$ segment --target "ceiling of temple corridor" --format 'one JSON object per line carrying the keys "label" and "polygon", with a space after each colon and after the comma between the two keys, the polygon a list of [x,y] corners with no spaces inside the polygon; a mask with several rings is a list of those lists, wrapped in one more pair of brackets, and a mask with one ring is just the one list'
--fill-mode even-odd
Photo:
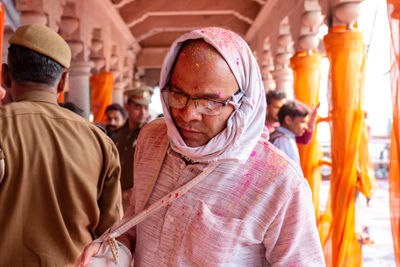
{"label": "ceiling of temple corridor", "polygon": [[[200,27],[217,26],[227,28],[241,35],[249,43],[253,50],[261,50],[264,37],[269,36],[271,44],[274,48],[279,29],[279,25],[286,16],[290,25],[290,30],[294,40],[300,32],[300,17],[304,9],[304,0],[220,0],[216,1],[208,0],[191,1],[187,0],[159,0],[155,1],[137,0],[110,0],[116,8],[140,47],[137,60],[137,67],[142,71],[148,71],[148,79],[152,76],[157,77],[158,75],[156,70],[160,68],[162,61],[168,48],[177,37],[186,32]],[[327,0],[318,1],[323,13],[327,13]]]}
{"label": "ceiling of temple corridor", "polygon": [[[186,32],[199,28],[213,26],[223,27],[238,33],[247,41],[260,63],[265,61],[265,40],[268,39],[272,56],[280,53],[278,45],[279,36],[282,32],[282,24],[287,25],[286,35],[291,36],[292,50],[287,52],[293,53],[296,49],[298,37],[303,34],[302,15],[310,10],[314,12],[316,6],[319,13],[323,15],[323,21],[307,34],[316,34],[321,23],[330,24],[332,17],[332,7],[346,1],[362,1],[360,0],[216,0],[156,0],[152,1],[144,0],[0,0],[5,4],[9,17],[15,20],[13,31],[19,24],[20,18],[34,18],[39,13],[47,17],[47,24],[52,28],[56,29],[72,17],[79,21],[79,30],[71,33],[66,39],[70,44],[84,43],[85,60],[92,55],[85,51],[93,50],[91,38],[104,38],[105,48],[108,41],[108,47],[118,47],[122,51],[130,50],[134,58],[134,67],[133,71],[136,80],[137,76],[151,87],[157,83],[162,62],[172,42],[179,36]],[[110,62],[111,54],[116,51],[109,49],[101,55]],[[101,35],[94,35],[94,31],[102,31]],[[107,63],[108,70],[114,68]]]}

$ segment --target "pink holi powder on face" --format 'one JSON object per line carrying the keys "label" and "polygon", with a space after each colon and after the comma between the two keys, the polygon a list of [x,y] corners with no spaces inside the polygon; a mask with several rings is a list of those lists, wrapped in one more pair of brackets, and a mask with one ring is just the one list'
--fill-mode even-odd
{"label": "pink holi powder on face", "polygon": [[176,193],[175,196],[175,198],[178,198],[179,194],[180,193]]}
{"label": "pink holi powder on face", "polygon": [[250,184],[250,180],[247,180],[245,184],[245,186],[248,186]]}
{"label": "pink holi powder on face", "polygon": [[222,216],[222,215],[219,211],[217,214],[218,216]]}
{"label": "pink holi powder on face", "polygon": [[218,93],[218,97],[221,98],[221,94],[222,95],[220,91]]}
{"label": "pink holi powder on face", "polygon": [[182,52],[180,53],[180,57],[182,57],[186,55],[184,54],[186,53]]}
{"label": "pink holi powder on face", "polygon": [[172,194],[170,194],[169,197],[170,199],[172,196]]}

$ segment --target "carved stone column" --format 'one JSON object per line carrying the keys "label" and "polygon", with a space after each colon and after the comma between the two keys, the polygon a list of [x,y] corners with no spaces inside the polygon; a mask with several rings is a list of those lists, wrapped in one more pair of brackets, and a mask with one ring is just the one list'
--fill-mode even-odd
{"label": "carved stone column", "polygon": [[9,38],[11,37],[14,32],[11,28],[6,25],[4,29],[3,39],[2,48],[2,63],[6,63],[7,62],[8,52],[9,43],[8,42]]}
{"label": "carved stone column", "polygon": [[288,98],[293,98],[293,73],[290,67],[290,59],[293,53],[293,43],[290,32],[290,28],[287,17],[280,23],[277,52],[275,56],[275,70],[271,72],[274,78],[276,86],[275,90],[281,90],[286,92]]}
{"label": "carved stone column", "polygon": [[69,82],[68,101],[69,101],[75,104],[83,110],[83,116],[87,119],[89,119],[90,109],[90,84],[89,79],[91,74],[91,70],[93,66],[93,63],[89,61],[73,61],[71,65],[69,73]]}
{"label": "carved stone column", "polygon": [[353,29],[354,24],[359,16],[361,12],[361,8],[360,3],[364,0],[336,0],[334,4],[334,10],[333,25],[341,25],[345,24],[347,27],[347,29]]}
{"label": "carved stone column", "polygon": [[122,107],[124,104],[124,95],[123,95],[126,84],[127,83],[123,80],[119,79],[118,80],[114,82],[114,86],[112,94],[112,102],[115,103],[120,104]]}
{"label": "carved stone column", "polygon": [[271,46],[268,37],[264,40],[263,49],[262,60],[260,65],[261,65],[260,69],[262,77],[265,92],[267,93],[268,91],[276,89],[275,88],[275,82],[271,73],[274,69],[274,66],[273,59],[271,51]]}

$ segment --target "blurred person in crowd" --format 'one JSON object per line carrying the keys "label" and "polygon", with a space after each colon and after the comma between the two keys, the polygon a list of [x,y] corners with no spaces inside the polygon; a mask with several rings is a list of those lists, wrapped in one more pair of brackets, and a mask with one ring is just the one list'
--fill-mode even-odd
{"label": "blurred person in crowd", "polygon": [[121,127],[124,124],[126,115],[124,108],[120,105],[116,103],[113,103],[106,108],[106,116],[105,129],[107,133],[108,136],[114,141],[115,141],[115,131]]}
{"label": "blurred person in crowd", "polygon": [[278,115],[280,126],[276,127],[274,132],[270,135],[270,142],[284,152],[290,158],[296,163],[300,166],[300,161],[299,152],[296,143],[296,137],[301,136],[308,130],[308,118],[310,113],[310,109],[304,104],[299,101],[295,100],[291,100],[286,102],[279,110]]}
{"label": "blurred person in crowd", "polygon": [[140,131],[145,124],[150,120],[149,105],[151,102],[151,97],[153,93],[153,88],[148,86],[140,86],[140,87],[124,91],[124,94],[127,98],[127,102],[125,106],[128,116],[125,123],[116,131],[114,136],[116,145],[118,149],[121,166],[121,185],[124,210],[129,206],[129,199],[131,190],[133,186],[133,176],[134,156],[137,139]]}
{"label": "blurred person in crowd", "polygon": [[[267,111],[265,124],[268,128],[270,135],[274,132],[276,127],[280,126],[278,115],[280,109],[287,101],[285,92],[281,90],[269,90],[266,96],[267,102]],[[296,143],[302,145],[309,144],[312,139],[314,130],[316,123],[319,105],[312,107],[309,118],[308,122],[307,129],[302,136],[296,136]]]}

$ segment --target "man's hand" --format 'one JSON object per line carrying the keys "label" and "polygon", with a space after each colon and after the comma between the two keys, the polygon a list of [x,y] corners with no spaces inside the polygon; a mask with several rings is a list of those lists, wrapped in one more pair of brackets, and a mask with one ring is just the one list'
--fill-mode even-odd
{"label": "man's hand", "polygon": [[316,121],[317,121],[318,109],[320,105],[320,103],[316,104],[318,105],[313,105],[311,109],[311,114],[310,112],[309,120],[307,125],[308,127],[308,131],[313,132],[315,127]]}
{"label": "man's hand", "polygon": [[84,250],[80,256],[77,260],[75,264],[75,267],[85,267],[88,265],[91,258],[92,257],[96,254],[97,254],[100,248],[101,243],[99,242],[91,242],[90,244],[86,246]]}

